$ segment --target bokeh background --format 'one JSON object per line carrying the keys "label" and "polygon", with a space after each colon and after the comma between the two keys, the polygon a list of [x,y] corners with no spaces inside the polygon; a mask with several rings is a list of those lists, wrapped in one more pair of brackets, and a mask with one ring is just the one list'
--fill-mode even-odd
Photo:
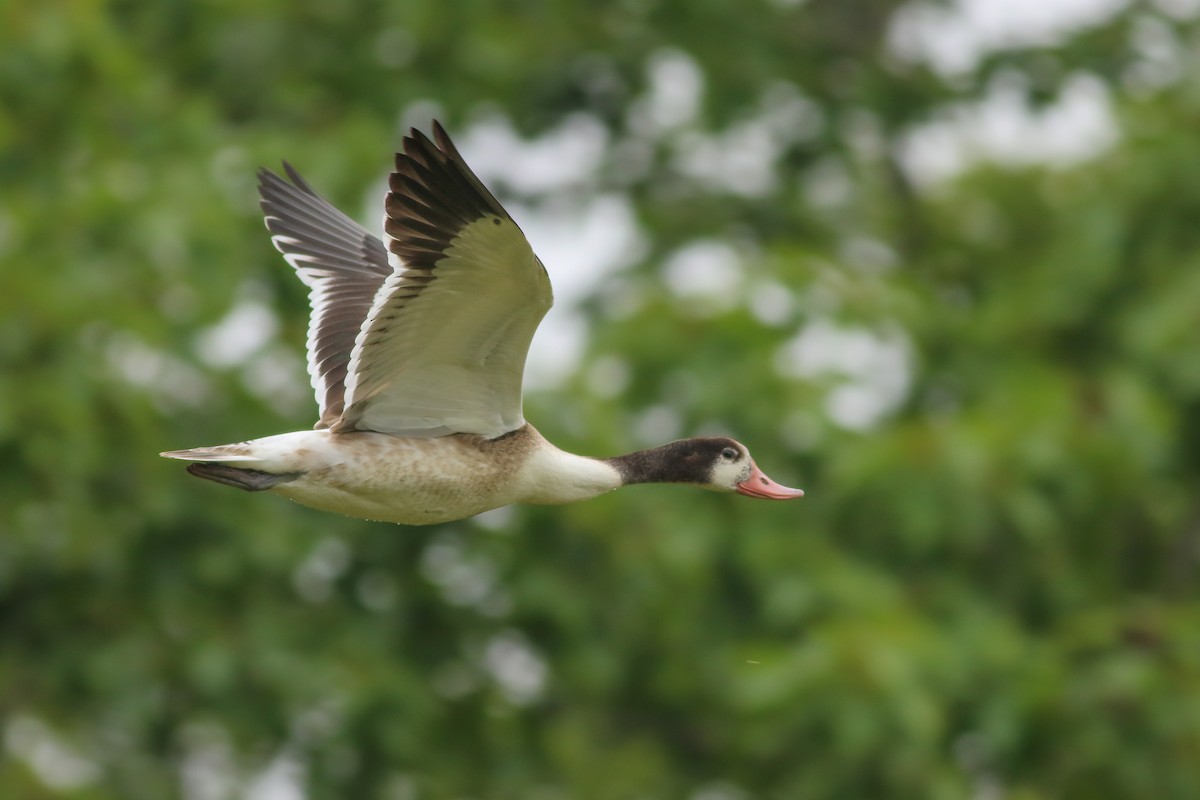
{"label": "bokeh background", "polygon": [[[1197,0],[746,0],[619,0],[614,3],[276,0],[9,2],[0,9],[0,796],[7,798],[246,800],[504,798],[749,800],[753,798],[1200,798],[1200,4]],[[256,207],[254,169],[286,158],[331,200],[374,230],[390,157],[405,130],[439,117],[549,265],[559,298],[531,354],[526,414],[551,440],[583,454],[610,454],[690,434],[735,435],[774,478],[809,491],[804,501],[774,504],[674,487],[636,487],[571,507],[506,509],[460,523],[417,529],[351,520],[194,480],[156,452],[310,427],[316,411],[303,369],[306,292],[271,246]]]}

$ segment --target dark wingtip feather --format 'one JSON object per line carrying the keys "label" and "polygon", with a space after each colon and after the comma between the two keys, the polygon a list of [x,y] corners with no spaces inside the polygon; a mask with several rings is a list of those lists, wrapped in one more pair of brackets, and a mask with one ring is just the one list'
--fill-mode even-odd
{"label": "dark wingtip feather", "polygon": [[265,190],[269,189],[277,182],[283,181],[279,176],[268,168],[260,166],[256,172],[257,182],[260,198],[263,196]]}
{"label": "dark wingtip feather", "polygon": [[437,119],[432,120],[432,130],[438,147],[452,160],[465,164],[464,160],[453,143],[445,129]]}
{"label": "dark wingtip feather", "polygon": [[267,190],[278,190],[284,188],[293,188],[298,189],[308,194],[316,196],[316,192],[311,186],[288,161],[282,159],[281,163],[287,179],[266,167],[259,167],[257,173],[259,192],[262,197]]}
{"label": "dark wingtip feather", "polygon": [[436,142],[415,126],[403,137],[402,151],[395,154],[395,170],[389,177],[389,192],[385,202],[385,230],[391,238],[389,250],[400,257],[409,268],[432,269],[441,258],[449,244],[463,227],[478,219],[489,216],[509,217],[501,205],[473,173],[454,147],[441,123],[434,119],[432,129]]}
{"label": "dark wingtip feather", "polygon": [[281,162],[286,173],[293,184],[298,188],[311,194],[317,194],[308,183],[288,161],[282,160]]}

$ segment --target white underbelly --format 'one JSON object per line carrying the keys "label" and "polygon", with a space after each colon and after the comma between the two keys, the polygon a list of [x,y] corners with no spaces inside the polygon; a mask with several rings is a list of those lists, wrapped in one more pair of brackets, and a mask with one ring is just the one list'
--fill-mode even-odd
{"label": "white underbelly", "polygon": [[483,497],[476,491],[467,491],[473,487],[441,481],[406,483],[391,487],[341,485],[333,482],[319,482],[302,477],[294,481],[277,486],[271,491],[309,507],[370,520],[412,525],[425,525],[465,518],[511,502],[495,494]]}

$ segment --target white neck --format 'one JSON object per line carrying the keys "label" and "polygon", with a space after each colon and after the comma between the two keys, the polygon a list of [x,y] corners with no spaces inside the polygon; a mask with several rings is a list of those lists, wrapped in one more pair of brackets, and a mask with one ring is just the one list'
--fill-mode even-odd
{"label": "white neck", "polygon": [[562,504],[587,499],[620,487],[623,483],[620,475],[614,467],[600,460],[572,454],[559,449],[543,439],[533,451],[521,469],[518,482],[521,495],[515,502],[534,504]]}

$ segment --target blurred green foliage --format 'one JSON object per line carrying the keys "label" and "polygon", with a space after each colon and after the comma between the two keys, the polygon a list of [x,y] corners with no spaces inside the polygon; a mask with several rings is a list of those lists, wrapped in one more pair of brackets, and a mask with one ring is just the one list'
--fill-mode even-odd
{"label": "blurred green foliage", "polygon": [[[879,0],[728,3],[634,0],[610,3],[16,2],[0,7],[0,632],[1,795],[6,798],[294,798],[468,798],[1192,798],[1200,796],[1200,110],[1200,37],[1193,2],[1131,3],[1046,45],[994,48],[953,74],[896,54],[897,16],[916,8]],[[767,473],[810,492],[800,503],[771,504],[671,487],[637,487],[569,508],[524,508],[439,528],[409,529],[345,519],[195,481],[156,452],[308,427],[316,412],[303,386],[304,290],[270,246],[255,205],[254,168],[288,158],[337,205],[368,221],[378,213],[377,187],[404,130],[437,112],[455,135],[500,118],[531,139],[583,118],[604,132],[599,169],[570,185],[537,191],[497,182],[520,221],[601,194],[628,200],[642,241],[584,302],[554,311],[589,323],[586,354],[563,381],[528,396],[525,415],[560,446],[600,456],[680,434],[723,431],[749,444]],[[980,164],[950,180],[925,182],[904,155],[916,131],[1014,81],[1030,105],[1048,107],[1083,73],[1100,85],[1115,118],[1116,142],[1075,166]],[[239,359],[206,358],[203,336],[247,298],[275,312],[279,330]],[[727,254],[734,277],[706,294],[662,265],[699,243]],[[873,378],[891,376],[892,398],[872,414],[846,417]],[[656,106],[691,75],[699,75],[698,103],[674,118]],[[839,372],[839,357],[882,346],[864,376]],[[765,181],[737,158],[773,147]],[[765,143],[744,133],[782,107]]]}

